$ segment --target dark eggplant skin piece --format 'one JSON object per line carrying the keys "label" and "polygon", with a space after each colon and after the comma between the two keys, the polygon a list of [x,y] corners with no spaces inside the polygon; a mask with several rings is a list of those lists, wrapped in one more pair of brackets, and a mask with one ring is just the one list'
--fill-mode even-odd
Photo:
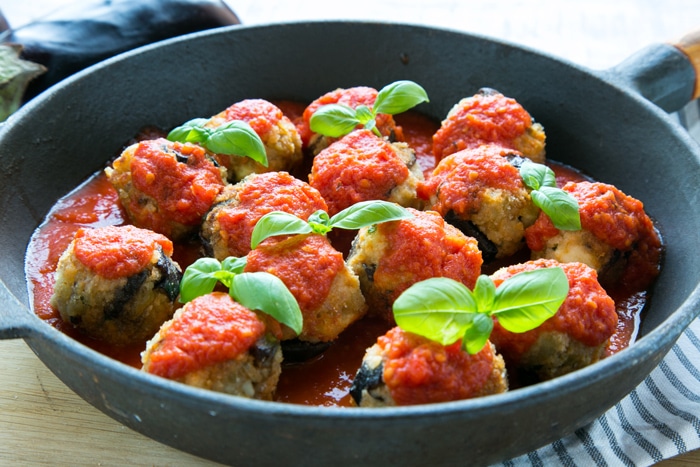
{"label": "dark eggplant skin piece", "polygon": [[222,0],[85,0],[70,5],[36,21],[9,31],[2,36],[2,42],[18,43],[24,48],[20,58],[46,66],[47,72],[32,81],[25,92],[24,99],[29,100],[47,88],[84,68],[115,55],[143,45],[189,33],[224,26],[240,24],[238,16]]}

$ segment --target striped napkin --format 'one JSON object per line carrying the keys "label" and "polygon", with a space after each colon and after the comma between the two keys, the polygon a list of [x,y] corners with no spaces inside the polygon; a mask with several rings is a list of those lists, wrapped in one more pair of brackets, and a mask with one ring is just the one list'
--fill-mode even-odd
{"label": "striped napkin", "polygon": [[692,323],[657,368],[636,388],[625,398],[593,422],[570,435],[542,448],[500,464],[509,467],[534,466],[627,466],[644,467],[689,451],[700,448],[700,317]]}

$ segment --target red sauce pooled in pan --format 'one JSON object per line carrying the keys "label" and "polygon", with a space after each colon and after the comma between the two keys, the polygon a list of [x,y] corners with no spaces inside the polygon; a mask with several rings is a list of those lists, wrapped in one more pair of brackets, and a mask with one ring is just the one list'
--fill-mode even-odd
{"label": "red sauce pooled in pan", "polygon": [[[127,224],[126,217],[119,204],[117,194],[101,171],[75,191],[59,201],[48,215],[47,220],[36,232],[28,248],[25,270],[30,283],[34,311],[38,316],[66,334],[101,353],[137,368],[141,367],[140,354],[145,348],[145,343],[127,347],[116,347],[85,337],[63,321],[49,303],[54,284],[54,275],[58,259],[80,228]],[[389,330],[387,324],[374,319],[365,318],[350,326],[327,351],[309,362],[284,366],[277,390],[276,401],[323,406],[353,406],[349,391],[355,373],[360,366],[365,350],[376,342],[377,337]],[[632,293],[626,290],[607,290],[615,302],[619,317],[618,328],[608,348],[609,354],[620,351],[634,341],[638,329],[640,314],[648,299],[647,292]],[[406,141],[416,149],[418,160],[425,172],[431,171],[435,163],[431,145],[432,136],[437,128],[436,123],[418,114],[409,112],[396,117],[397,123],[402,126]],[[173,257],[184,269],[199,257],[199,245],[175,242]],[[586,180],[578,172],[565,166],[551,164],[561,186],[567,181]],[[292,102],[284,102],[279,105],[294,122],[304,108]],[[484,269],[483,273],[488,274],[504,264],[496,263]]]}

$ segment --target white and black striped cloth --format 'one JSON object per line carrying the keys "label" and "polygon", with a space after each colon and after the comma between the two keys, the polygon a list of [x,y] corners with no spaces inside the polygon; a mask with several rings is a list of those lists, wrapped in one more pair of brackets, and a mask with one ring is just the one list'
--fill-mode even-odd
{"label": "white and black striped cloth", "polygon": [[591,424],[568,436],[538,450],[500,464],[507,467],[538,466],[626,466],[643,467],[700,448],[700,318],[694,321],[659,365],[644,381],[625,398]]}

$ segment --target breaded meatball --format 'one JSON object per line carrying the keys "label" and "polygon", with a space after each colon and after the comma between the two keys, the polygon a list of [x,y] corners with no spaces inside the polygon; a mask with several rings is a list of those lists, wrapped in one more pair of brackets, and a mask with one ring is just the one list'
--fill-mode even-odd
{"label": "breaded meatball", "polygon": [[482,257],[475,239],[466,236],[457,229],[450,225],[436,212],[426,212],[409,209],[414,217],[397,221],[388,222],[360,229],[353,243],[352,249],[347,259],[347,264],[359,276],[361,288],[369,307],[369,314],[381,317],[395,325],[392,308],[393,303],[402,292],[415,283],[433,277],[447,277],[460,282],[472,289],[481,271]]}
{"label": "breaded meatball", "polygon": [[170,321],[164,323],[156,335],[148,342],[146,350],[142,354],[143,371],[197,387],[255,399],[272,400],[281,371],[282,354],[279,342],[271,333],[267,332],[264,322],[252,311],[237,303],[226,293],[214,292],[194,299],[178,310]]}
{"label": "breaded meatball", "polygon": [[533,330],[522,333],[513,333],[506,330],[496,321],[490,339],[505,359],[509,369],[517,368],[542,380],[550,379],[584,367],[603,358],[609,339],[617,329],[618,317],[614,302],[598,282],[596,271],[582,263],[560,263],[554,260],[540,259],[503,268],[495,272],[491,277],[497,287],[507,279],[520,272],[551,267],[561,267],[567,276],[569,284],[569,292],[565,300],[555,315]]}
{"label": "breaded meatball", "polygon": [[505,150],[498,145],[483,145],[477,148],[463,150],[448,156],[441,160],[426,182],[419,185],[418,192],[420,197],[427,200],[427,208],[437,211],[449,222],[467,234],[478,239],[485,263],[495,259],[511,256],[525,246],[524,230],[536,220],[539,210],[534,204],[518,170],[511,162],[513,158],[517,159],[520,154]]}
{"label": "breaded meatball", "polygon": [[450,111],[433,138],[433,151],[437,162],[450,154],[469,148],[474,148],[487,143],[498,144],[506,149],[518,151],[536,163],[545,163],[545,134],[542,126],[534,122],[528,112],[517,102],[492,89],[484,88],[475,95],[461,100]]}
{"label": "breaded meatball", "polygon": [[300,166],[303,158],[301,138],[294,123],[275,105],[263,99],[248,99],[235,103],[210,119],[206,126],[215,128],[231,121],[243,121],[249,124],[261,139],[265,148],[268,163],[266,167],[250,158],[232,155],[216,155],[217,160],[227,168],[229,181],[236,182],[253,173],[260,173],[278,171],[292,172]]}
{"label": "breaded meatball", "polygon": [[508,379],[503,359],[489,342],[478,353],[471,355],[461,348],[461,341],[446,346],[395,327],[379,338],[376,344],[368,349],[353,383],[350,393],[358,406],[369,407],[402,406],[460,400],[501,393],[508,391]]}
{"label": "breaded meatball", "polygon": [[626,195],[614,186],[597,182],[569,182],[562,189],[578,201],[582,229],[578,231],[562,231],[555,228],[548,216],[542,212],[535,223],[526,230],[525,236],[533,258],[549,258],[564,262],[582,262],[596,270],[603,285],[619,282],[635,290],[642,290],[648,287],[658,274],[662,249],[661,241],[652,221],[645,212],[642,202]]}
{"label": "breaded meatball", "polygon": [[320,192],[328,204],[329,214],[333,215],[346,208],[361,201],[378,200],[391,201],[406,207],[421,207],[416,194],[416,188],[423,175],[413,151],[404,143],[391,143],[367,130],[362,129],[354,131],[338,140],[319,153],[313,160],[312,172],[309,176],[309,183]]}
{"label": "breaded meatball", "polygon": [[346,266],[342,254],[335,249],[324,235],[308,234],[266,241],[248,254],[245,272],[268,272],[281,279],[298,302],[303,318],[303,330],[297,337],[290,328],[283,326],[283,340],[297,338],[306,342],[329,342],[335,340],[342,331],[366,313],[365,301],[361,292],[358,277]]}
{"label": "breaded meatball", "polygon": [[[298,125],[304,147],[308,149],[311,154],[315,155],[332,143],[336,139],[313,133],[310,127],[310,119],[319,107],[330,104],[336,104],[345,105],[355,109],[362,104],[371,109],[375,103],[378,93],[376,89],[369,87],[359,86],[345,89],[340,88],[327,93],[315,100],[307,106],[302,115],[302,119]],[[376,127],[382,136],[387,137],[391,142],[404,140],[402,128],[395,123],[393,116],[386,114],[378,114],[376,118]]]}
{"label": "breaded meatball", "polygon": [[179,283],[182,275],[179,265],[172,260],[173,247],[172,242],[162,235],[132,226],[112,226],[92,229],[84,228],[77,231],[73,240],[59,259],[55,276],[56,280],[51,305],[57,309],[62,319],[93,338],[115,345],[124,345],[141,342],[151,337],[161,324],[172,316],[179,291]]}
{"label": "breaded meatball", "polygon": [[266,214],[273,211],[281,211],[295,215],[305,220],[312,214],[319,210],[327,211],[327,206],[321,195],[315,188],[285,172],[270,172],[262,174],[252,174],[236,184],[227,186],[216,199],[213,207],[207,214],[200,233],[207,253],[221,261],[229,256],[242,257],[250,251],[251,235],[257,221]]}
{"label": "breaded meatball", "polygon": [[218,166],[202,147],[188,143],[173,142],[160,138],[153,140],[146,140],[130,146],[105,171],[107,177],[118,193],[120,202],[132,223],[139,227],[146,228],[165,235],[174,240],[181,240],[198,231],[204,215],[210,208],[216,197],[226,184],[226,171]]}

